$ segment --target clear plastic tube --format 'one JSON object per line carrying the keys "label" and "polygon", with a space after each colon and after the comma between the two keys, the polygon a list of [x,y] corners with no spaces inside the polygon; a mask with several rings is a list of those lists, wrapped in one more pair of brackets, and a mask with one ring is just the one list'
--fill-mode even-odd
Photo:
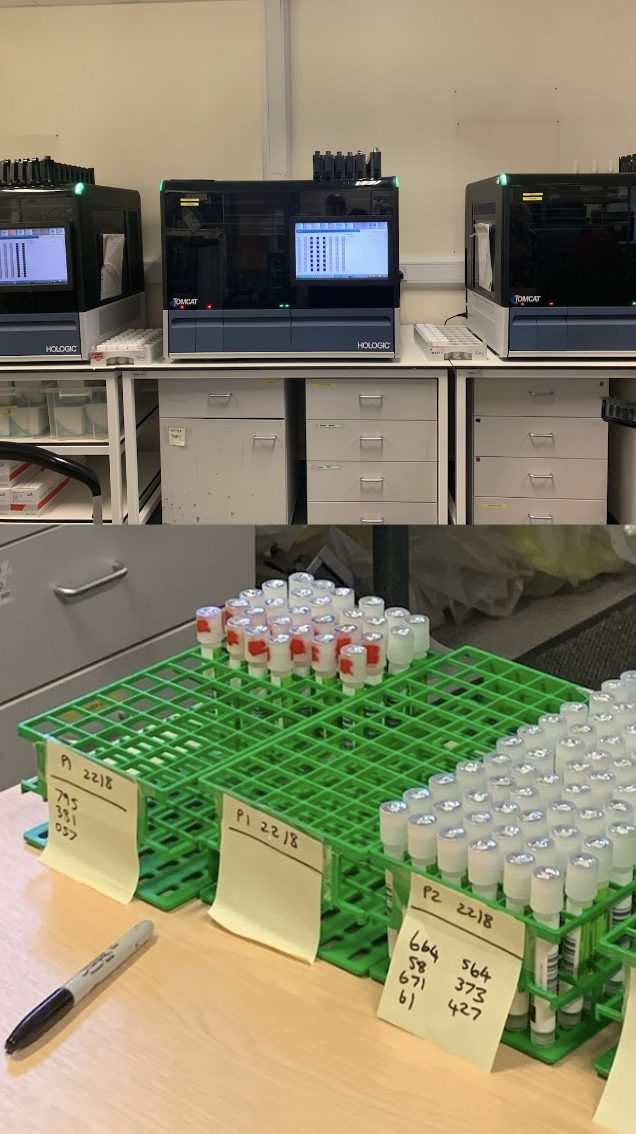
{"label": "clear plastic tube", "polygon": [[[526,851],[520,850],[506,855],[503,870],[503,889],[506,901],[506,908],[513,911],[523,913],[530,902],[532,872],[536,864],[533,854]],[[506,1029],[515,1032],[523,1031],[528,1027],[530,997],[526,991],[517,991],[514,996],[506,1023]]]}
{"label": "clear plastic tube", "polygon": [[[588,853],[577,853],[570,856],[566,868],[565,890],[566,894],[566,910],[576,917],[592,906],[598,892],[599,860],[596,856]],[[562,942],[561,963],[564,972],[576,980],[579,973],[582,932],[580,927],[566,935]],[[558,1023],[565,1029],[571,1030],[581,1022],[584,1000],[582,996],[562,1007],[557,1014]],[[560,991],[568,991],[571,985],[563,981],[560,986]]]}
{"label": "clear plastic tube", "polygon": [[[535,919],[543,925],[552,929],[558,929],[563,901],[563,874],[559,869],[549,866],[535,868],[532,874],[530,903]],[[549,992],[556,993],[558,985],[558,945],[536,935],[534,942],[534,983]],[[532,996],[531,1041],[538,1046],[547,1047],[554,1045],[556,1037],[556,1015],[548,1001],[539,996]]]}

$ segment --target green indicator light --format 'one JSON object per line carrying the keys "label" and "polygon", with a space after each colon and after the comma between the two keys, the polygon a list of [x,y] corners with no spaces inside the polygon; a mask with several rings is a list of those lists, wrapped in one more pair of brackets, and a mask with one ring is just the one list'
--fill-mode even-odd
{"label": "green indicator light", "polygon": [[84,187],[85,189],[84,183],[79,182],[75,184],[74,191],[75,195],[81,195],[84,191]]}
{"label": "green indicator light", "polygon": [[498,176],[497,181],[500,185],[505,186],[507,183],[507,175],[504,173],[502,173]]}
{"label": "green indicator light", "polygon": [[161,192],[163,188],[164,182],[162,179],[159,184],[159,191]]}
{"label": "green indicator light", "polygon": [[631,305],[634,306],[636,306],[636,301],[632,301]]}
{"label": "green indicator light", "polygon": [[399,187],[399,178],[395,176],[394,181],[395,187]]}

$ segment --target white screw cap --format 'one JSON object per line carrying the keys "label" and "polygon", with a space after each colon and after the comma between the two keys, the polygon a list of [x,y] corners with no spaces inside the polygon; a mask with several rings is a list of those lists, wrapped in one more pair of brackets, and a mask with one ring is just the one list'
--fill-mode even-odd
{"label": "white screw cap", "polygon": [[610,837],[603,834],[596,834],[584,838],[582,846],[582,851],[593,855],[598,859],[599,865],[599,870],[598,883],[599,889],[604,888],[610,880],[613,866],[613,843]]}
{"label": "white screw cap", "polygon": [[598,890],[599,868],[599,861],[596,856],[588,853],[575,853],[569,857],[566,868],[565,890],[567,897],[577,902],[590,902],[594,900]]}
{"label": "white screw cap", "polygon": [[380,824],[380,838],[385,848],[406,848],[407,842],[407,820],[408,812],[407,805],[401,800],[393,800],[382,803],[379,808]]}
{"label": "white screw cap", "polygon": [[613,867],[619,870],[632,869],[636,863],[636,826],[632,823],[621,821],[610,823],[607,828],[607,833],[613,844]]}
{"label": "white screw cap", "polygon": [[529,904],[530,898],[532,873],[536,864],[534,855],[527,851],[519,850],[506,855],[504,862],[503,889],[506,897]]}
{"label": "white screw cap", "polygon": [[479,887],[489,887],[498,883],[501,871],[501,853],[498,844],[494,838],[476,838],[468,844],[468,875],[471,885]]}
{"label": "white screw cap", "polygon": [[407,822],[408,855],[414,860],[434,862],[436,857],[437,849],[437,833],[438,825],[436,816],[430,813],[411,815]]}
{"label": "white screw cap", "polygon": [[531,882],[530,904],[534,913],[545,916],[553,916],[559,913],[563,907],[564,883],[562,870],[552,866],[538,866],[533,870]]}
{"label": "white screw cap", "polygon": [[467,867],[468,843],[468,834],[462,825],[444,827],[438,830],[437,837],[437,860],[439,869],[444,873],[462,876],[466,873]]}

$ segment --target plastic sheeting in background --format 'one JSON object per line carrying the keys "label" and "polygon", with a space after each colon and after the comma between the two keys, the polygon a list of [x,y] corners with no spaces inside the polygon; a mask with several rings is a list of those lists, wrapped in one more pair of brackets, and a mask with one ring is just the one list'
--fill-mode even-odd
{"label": "plastic sheeting in background", "polygon": [[[490,616],[503,617],[510,615],[523,595],[533,596],[554,594],[567,584],[574,585],[603,573],[620,574],[628,563],[636,564],[636,528],[587,526],[531,527],[526,526],[462,527],[410,526],[410,607],[428,613],[435,627],[445,620],[446,611],[460,625],[475,610]],[[351,567],[370,592],[372,585],[372,548],[370,531],[356,527],[302,528],[257,528],[257,551],[263,554],[275,544],[281,549],[281,564],[292,562],[295,546],[314,553],[326,546],[342,561]]]}

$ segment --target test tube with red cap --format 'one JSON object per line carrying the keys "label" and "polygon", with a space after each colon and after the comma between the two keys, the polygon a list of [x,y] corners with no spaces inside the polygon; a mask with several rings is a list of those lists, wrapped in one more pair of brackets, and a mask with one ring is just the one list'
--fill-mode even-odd
{"label": "test tube with red cap", "polygon": [[289,684],[292,679],[293,666],[291,648],[292,639],[289,633],[281,633],[270,636],[268,642],[268,667],[272,683],[279,686]]}
{"label": "test tube with red cap", "polygon": [[196,627],[197,639],[201,647],[201,653],[204,658],[211,658],[221,650],[224,635],[223,622],[223,610],[217,606],[208,606],[196,609]]}
{"label": "test tube with red cap", "polygon": [[365,647],[358,644],[352,644],[342,647],[339,656],[339,670],[343,692],[350,695],[354,694],[363,688],[366,680],[367,662],[367,656]]}
{"label": "test tube with red cap", "polygon": [[306,676],[310,673],[312,653],[313,630],[309,623],[293,626],[290,631],[291,641],[291,650],[294,672],[300,676]]}
{"label": "test tube with red cap", "polygon": [[239,597],[247,602],[250,608],[258,607],[262,606],[264,599],[263,591],[259,588],[248,588],[239,592]]}
{"label": "test tube with red cap", "polygon": [[251,626],[245,630],[245,656],[248,666],[249,675],[257,677],[267,674],[268,660],[268,643],[269,631],[267,626],[264,624],[259,626]]}
{"label": "test tube with red cap", "polygon": [[387,654],[390,674],[402,673],[408,669],[414,657],[414,634],[412,628],[405,623],[392,626],[389,632],[387,644]]}
{"label": "test tube with red cap", "polygon": [[226,646],[229,657],[229,666],[232,668],[239,668],[245,659],[245,639],[246,631],[252,627],[249,618],[245,617],[233,616],[226,622]]}
{"label": "test tube with red cap", "polygon": [[366,650],[367,658],[367,664],[366,685],[376,685],[381,683],[386,664],[386,638],[383,634],[375,633],[368,633],[361,636],[360,643]]}
{"label": "test tube with red cap", "polygon": [[334,633],[321,633],[314,637],[311,648],[312,666],[317,682],[323,684],[335,681],[337,674],[336,643],[336,637]]}
{"label": "test tube with red cap", "polygon": [[232,617],[244,617],[249,612],[249,605],[246,599],[232,597],[226,600],[224,607],[224,624]]}

